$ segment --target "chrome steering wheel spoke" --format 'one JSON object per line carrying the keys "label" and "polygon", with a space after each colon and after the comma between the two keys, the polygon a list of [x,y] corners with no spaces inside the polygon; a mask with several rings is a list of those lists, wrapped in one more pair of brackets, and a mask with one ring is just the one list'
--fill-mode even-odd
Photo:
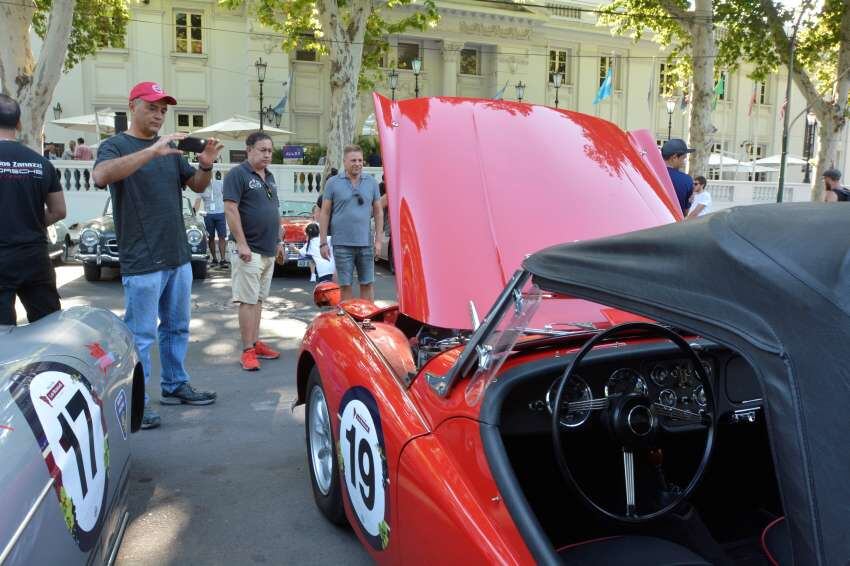
{"label": "chrome steering wheel spoke", "polygon": [[568,403],[566,412],[567,414],[574,413],[583,413],[589,411],[594,411],[606,409],[609,407],[609,397],[603,397],[601,398],[597,398],[586,401],[577,401]]}
{"label": "chrome steering wheel spoke", "polygon": [[652,406],[653,411],[658,415],[666,417],[679,423],[696,425],[709,426],[711,422],[710,416],[703,412],[698,413],[680,408],[667,406],[661,403],[655,402]]}
{"label": "chrome steering wheel spoke", "polygon": [[624,447],[623,452],[625,488],[626,504],[626,516],[631,517],[635,516],[635,503],[636,499],[635,494],[634,463],[634,453],[629,449]]}

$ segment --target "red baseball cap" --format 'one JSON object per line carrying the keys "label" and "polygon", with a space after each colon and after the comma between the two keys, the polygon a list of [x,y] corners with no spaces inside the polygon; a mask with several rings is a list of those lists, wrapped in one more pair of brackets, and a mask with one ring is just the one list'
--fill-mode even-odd
{"label": "red baseball cap", "polygon": [[167,104],[176,105],[177,103],[176,99],[167,94],[159,84],[154,82],[142,82],[135,85],[132,89],[129,96],[129,100],[133,100],[139,98],[145,101],[150,102],[163,101]]}

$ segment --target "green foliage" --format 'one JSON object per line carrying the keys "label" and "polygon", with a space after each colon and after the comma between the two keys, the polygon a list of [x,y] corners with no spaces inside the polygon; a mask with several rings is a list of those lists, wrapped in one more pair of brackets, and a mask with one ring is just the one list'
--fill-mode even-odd
{"label": "green foliage", "polygon": [[364,158],[368,158],[369,156],[380,152],[380,145],[377,137],[373,136],[361,136],[355,142],[363,151]]}
{"label": "green foliage", "polygon": [[[390,0],[383,4],[377,3],[373,4],[367,21],[361,70],[358,86],[360,90],[371,90],[378,81],[383,80],[382,66],[389,49],[388,36],[411,30],[425,30],[436,25],[439,15],[434,0],[425,0],[420,4],[414,0]],[[321,55],[328,54],[328,44],[322,27],[320,10],[322,3],[315,0],[259,0],[252,4],[258,20],[264,25],[283,34],[282,47],[286,52],[301,49],[314,51]],[[337,0],[343,22],[350,21],[350,0]],[[391,13],[394,9],[415,4],[419,9],[403,17],[395,17],[398,13]],[[240,7],[245,0],[221,0],[221,4],[233,9]]]}
{"label": "green foliage", "polygon": [[308,165],[316,165],[321,157],[327,155],[327,149],[324,145],[315,144],[311,145],[305,145],[304,152],[303,164]]}
{"label": "green foliage", "polygon": [[[77,0],[74,11],[72,28],[68,46],[68,50],[64,64],[64,71],[67,72],[86,57],[105,47],[125,47],[126,26],[129,20],[129,13],[126,0]],[[47,29],[52,0],[35,0],[36,11],[33,17],[33,27],[38,36],[44,39]]]}

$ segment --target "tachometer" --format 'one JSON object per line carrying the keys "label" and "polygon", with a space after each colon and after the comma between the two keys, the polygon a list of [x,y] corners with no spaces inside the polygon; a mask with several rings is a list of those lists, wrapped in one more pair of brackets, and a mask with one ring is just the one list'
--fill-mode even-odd
{"label": "tachometer", "polygon": [[699,406],[704,407],[706,404],[706,397],[703,385],[698,385],[693,391],[693,395],[694,399]]}
{"label": "tachometer", "polygon": [[663,389],[659,394],[659,402],[663,405],[669,407],[675,407],[677,402],[677,398],[676,394],[673,390],[669,389]]}
{"label": "tachometer", "polygon": [[[562,398],[561,421],[562,425],[569,428],[576,428],[585,423],[589,417],[591,412],[590,408],[593,398],[591,390],[587,383],[580,376],[574,375],[566,387]],[[546,404],[551,414],[554,409],[554,404],[557,387],[560,385],[562,378],[554,382],[546,394]]]}
{"label": "tachometer", "polygon": [[651,376],[652,381],[660,387],[666,387],[670,384],[671,378],[670,372],[666,366],[660,365],[656,365],[651,371],[650,378]]}
{"label": "tachometer", "polygon": [[639,372],[633,369],[627,368],[623,368],[617,370],[611,374],[605,386],[605,396],[612,396],[626,395],[634,393],[645,395],[647,392],[647,387],[646,382]]}

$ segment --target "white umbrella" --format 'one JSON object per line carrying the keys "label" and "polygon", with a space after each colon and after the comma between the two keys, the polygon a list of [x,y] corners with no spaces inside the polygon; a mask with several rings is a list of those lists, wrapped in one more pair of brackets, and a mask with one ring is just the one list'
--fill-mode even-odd
{"label": "white umbrella", "polygon": [[747,162],[742,162],[737,165],[730,166],[728,169],[732,171],[748,173],[770,173],[778,171],[778,169],[764,166]]}
{"label": "white umbrella", "polygon": [[114,119],[114,112],[110,109],[104,109],[92,114],[83,115],[53,120],[51,123],[68,129],[79,131],[101,133],[113,133],[115,128]]}
{"label": "white umbrella", "polygon": [[[244,116],[234,115],[233,117],[191,132],[193,136],[200,134],[208,135],[222,139],[237,140],[243,140],[247,135],[260,129],[259,121]],[[293,132],[270,126],[264,125],[263,131],[270,136],[276,136],[293,134]]]}
{"label": "white umbrella", "polygon": [[[781,165],[781,154],[775,154],[755,161],[756,164],[761,165]],[[808,162],[803,158],[787,154],[786,155],[786,165],[804,165]]]}
{"label": "white umbrella", "polygon": [[715,153],[711,153],[709,157],[708,165],[713,167],[724,166],[736,165],[740,163],[738,160]]}
{"label": "white umbrella", "polygon": [[378,132],[377,131],[375,114],[371,113],[366,119],[362,128],[361,135],[366,136],[376,136]]}

